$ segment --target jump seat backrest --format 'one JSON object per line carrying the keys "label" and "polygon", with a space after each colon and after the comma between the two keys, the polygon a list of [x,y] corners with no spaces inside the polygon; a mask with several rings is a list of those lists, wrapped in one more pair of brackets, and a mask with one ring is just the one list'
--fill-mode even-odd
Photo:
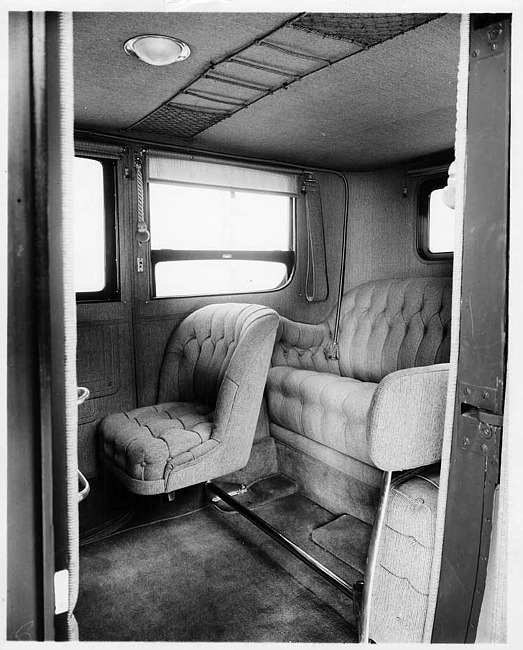
{"label": "jump seat backrest", "polygon": [[267,385],[267,397],[270,421],[278,428],[303,436],[362,462],[383,469],[405,469],[431,463],[440,458],[450,345],[451,284],[450,278],[409,278],[371,281],[351,289],[343,296],[340,316],[339,359],[328,359],[326,352],[331,345],[335,316],[334,310],[325,321],[315,325],[299,323],[281,317]]}

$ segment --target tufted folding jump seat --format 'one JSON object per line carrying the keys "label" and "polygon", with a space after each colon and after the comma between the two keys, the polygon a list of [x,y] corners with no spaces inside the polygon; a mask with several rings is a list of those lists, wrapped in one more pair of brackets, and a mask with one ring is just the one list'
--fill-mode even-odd
{"label": "tufted folding jump seat", "polygon": [[167,346],[159,381],[158,404],[108,416],[102,420],[100,427],[103,461],[129,491],[139,494],[170,493],[176,489],[195,484],[223,475],[243,467],[248,460],[254,436],[279,318],[274,310],[259,305],[239,304],[208,305],[187,317],[173,333]]}
{"label": "tufted folding jump seat", "polygon": [[285,472],[303,484],[313,499],[336,514],[348,513],[372,524],[381,483],[382,470],[408,469],[437,461],[440,455],[446,397],[450,336],[451,281],[445,278],[414,278],[371,281],[349,290],[343,297],[340,318],[339,359],[327,358],[334,328],[335,311],[324,322],[313,325],[281,319],[266,390],[271,434],[276,440],[281,464],[285,466]]}

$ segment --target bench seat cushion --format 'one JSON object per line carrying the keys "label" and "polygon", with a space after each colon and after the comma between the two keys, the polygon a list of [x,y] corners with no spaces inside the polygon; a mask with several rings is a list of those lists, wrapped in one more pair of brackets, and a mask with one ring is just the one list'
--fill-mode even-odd
{"label": "bench seat cushion", "polygon": [[270,369],[268,376],[266,391],[271,421],[285,428],[368,464],[372,463],[367,451],[366,430],[366,418],[377,384],[331,374],[293,368],[286,366],[277,366]]}
{"label": "bench seat cushion", "polygon": [[202,404],[178,402],[170,402],[153,406],[141,408],[108,416],[102,420],[101,427],[104,452],[114,465],[132,479],[140,481],[164,481],[173,468],[191,461],[218,444],[212,437],[214,422],[214,412],[212,407]]}

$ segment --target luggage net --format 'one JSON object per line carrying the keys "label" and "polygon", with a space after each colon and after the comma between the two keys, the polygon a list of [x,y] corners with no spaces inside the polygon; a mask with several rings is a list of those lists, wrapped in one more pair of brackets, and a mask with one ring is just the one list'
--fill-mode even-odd
{"label": "luggage net", "polygon": [[351,41],[367,48],[387,40],[421,25],[438,17],[443,14],[421,14],[417,13],[397,14],[381,14],[309,13],[293,22],[290,27],[300,29],[332,38]]}
{"label": "luggage net", "polygon": [[165,135],[185,139],[190,139],[199,133],[207,129],[227,117],[227,113],[197,110],[190,108],[177,106],[167,103],[155,110],[149,115],[128,129],[129,130]]}

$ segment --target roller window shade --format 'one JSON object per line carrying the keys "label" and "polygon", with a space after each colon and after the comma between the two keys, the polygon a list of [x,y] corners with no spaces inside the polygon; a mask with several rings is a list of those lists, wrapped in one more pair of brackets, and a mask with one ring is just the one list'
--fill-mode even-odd
{"label": "roller window shade", "polygon": [[99,159],[108,159],[117,160],[122,158],[124,151],[124,147],[120,145],[116,145],[101,143],[75,140],[75,154],[78,156],[82,156],[91,157]]}
{"label": "roller window shade", "polygon": [[294,196],[298,196],[298,177],[294,174],[275,171],[254,169],[250,167],[225,164],[220,162],[189,158],[149,154],[147,160],[147,180],[151,182],[169,182],[239,190],[264,192]]}

